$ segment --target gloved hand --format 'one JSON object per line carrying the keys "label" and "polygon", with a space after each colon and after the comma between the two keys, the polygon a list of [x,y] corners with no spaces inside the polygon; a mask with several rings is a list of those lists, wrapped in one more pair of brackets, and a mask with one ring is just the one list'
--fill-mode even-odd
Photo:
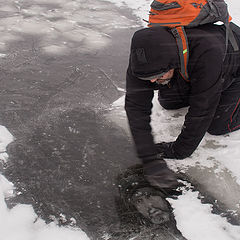
{"label": "gloved hand", "polygon": [[175,159],[176,157],[173,147],[173,142],[163,142],[155,144],[157,151],[158,154],[163,158]]}
{"label": "gloved hand", "polygon": [[161,156],[157,155],[156,156],[152,156],[147,158],[142,159],[143,161],[143,169],[144,175],[147,180],[152,186],[157,187],[163,189],[174,189],[178,187],[179,185],[177,178],[174,172],[168,168],[167,164],[166,163]]}

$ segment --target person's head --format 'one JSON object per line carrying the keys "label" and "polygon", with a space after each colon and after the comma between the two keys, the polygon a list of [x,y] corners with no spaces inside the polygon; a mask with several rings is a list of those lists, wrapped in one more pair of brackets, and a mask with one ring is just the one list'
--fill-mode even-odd
{"label": "person's head", "polygon": [[152,27],[139,30],[135,33],[132,39],[131,52],[130,59],[130,63],[132,74],[136,77],[140,79],[148,80],[162,84],[168,80],[173,76],[174,70],[179,69],[180,63],[178,54],[178,50],[175,38],[172,34],[167,28],[161,27]]}

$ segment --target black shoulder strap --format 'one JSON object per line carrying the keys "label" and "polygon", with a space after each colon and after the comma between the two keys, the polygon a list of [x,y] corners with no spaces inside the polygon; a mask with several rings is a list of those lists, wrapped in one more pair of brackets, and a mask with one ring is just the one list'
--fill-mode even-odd
{"label": "black shoulder strap", "polygon": [[226,51],[228,46],[228,42],[229,40],[234,50],[235,51],[239,51],[239,47],[235,37],[233,33],[231,25],[229,23],[225,24],[227,23],[224,24],[226,28]]}

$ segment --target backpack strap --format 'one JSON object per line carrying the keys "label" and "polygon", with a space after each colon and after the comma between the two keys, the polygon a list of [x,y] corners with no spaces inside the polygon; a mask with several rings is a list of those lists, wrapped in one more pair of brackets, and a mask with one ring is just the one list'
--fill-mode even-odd
{"label": "backpack strap", "polygon": [[239,47],[235,37],[232,30],[230,23],[229,22],[224,24],[226,28],[226,53],[227,51],[228,46],[228,42],[229,40],[234,50],[235,51],[239,51]]}
{"label": "backpack strap", "polygon": [[183,26],[179,26],[177,27],[171,28],[171,31],[174,36],[176,40],[179,52],[180,64],[180,72],[183,78],[187,81],[189,81],[189,77],[188,74],[187,69],[189,54],[189,49],[187,37],[186,33]]}

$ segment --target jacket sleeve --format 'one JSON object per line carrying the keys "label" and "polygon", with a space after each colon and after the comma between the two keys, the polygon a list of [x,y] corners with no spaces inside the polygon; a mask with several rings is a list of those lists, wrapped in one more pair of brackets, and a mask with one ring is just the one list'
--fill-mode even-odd
{"label": "jacket sleeve", "polygon": [[190,77],[191,89],[189,99],[189,108],[188,112],[185,117],[185,121],[180,134],[174,143],[173,147],[176,157],[180,159],[186,158],[192,154],[199,144],[207,131],[215,114],[215,112],[220,100],[222,88],[222,74],[223,54],[221,50],[216,47],[212,47],[206,46],[204,51],[204,47],[199,51],[193,52],[191,57],[192,61],[189,67],[190,71],[189,72]]}
{"label": "jacket sleeve", "polygon": [[131,72],[131,68],[130,65],[127,71],[126,82],[126,89],[125,108],[127,115],[131,132],[132,134],[138,156],[138,157],[142,158],[155,155],[157,154],[153,139],[151,125],[150,126],[151,117],[152,101],[154,93],[153,92],[153,84],[148,81],[141,80],[133,76]]}

